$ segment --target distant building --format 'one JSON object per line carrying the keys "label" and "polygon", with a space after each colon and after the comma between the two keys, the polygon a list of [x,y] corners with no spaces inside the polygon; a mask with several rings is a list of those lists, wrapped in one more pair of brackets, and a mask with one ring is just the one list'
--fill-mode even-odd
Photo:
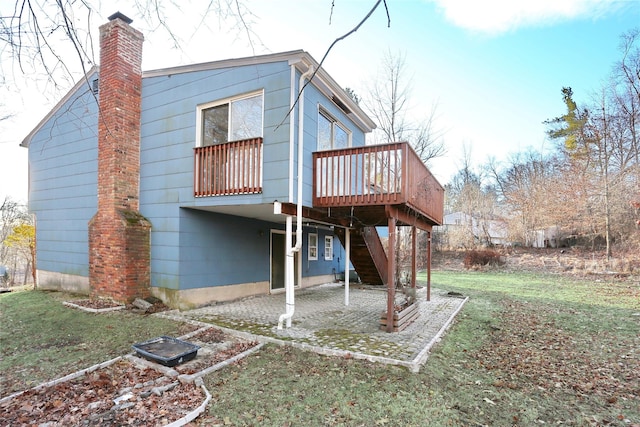
{"label": "distant building", "polygon": [[544,228],[528,232],[527,237],[527,246],[538,248],[555,248],[560,246],[560,228],[557,226],[551,226],[553,227]]}
{"label": "distant building", "polygon": [[508,244],[508,237],[507,222],[497,219],[482,219],[459,211],[444,215],[442,226],[434,227],[434,232],[438,237],[442,246],[455,247],[463,247],[481,245],[504,245]]}

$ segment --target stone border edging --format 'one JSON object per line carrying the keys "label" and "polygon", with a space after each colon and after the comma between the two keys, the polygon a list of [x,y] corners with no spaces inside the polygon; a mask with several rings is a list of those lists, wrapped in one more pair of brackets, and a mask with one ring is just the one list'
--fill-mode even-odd
{"label": "stone border edging", "polygon": [[97,309],[86,307],[66,301],[65,302],[64,300],[63,305],[73,308],[88,312],[95,313],[101,313],[115,311],[125,309],[126,307],[127,306],[123,305],[101,309]]}
{"label": "stone border edging", "polygon": [[243,352],[236,355],[231,358],[225,360],[196,373],[188,375],[184,374],[178,376],[178,379],[182,382],[186,382],[190,383],[196,381],[206,375],[213,372],[217,371],[238,361],[258,351],[264,346],[264,342],[258,342],[260,343],[248,349]]}
{"label": "stone border edging", "polygon": [[207,406],[211,400],[212,396],[205,386],[202,380],[199,385],[205,393],[205,399],[201,405],[191,412],[183,417],[167,425],[166,427],[180,427],[185,425],[195,419],[205,411]]}
{"label": "stone border edging", "polygon": [[453,321],[462,309],[469,299],[469,297],[465,297],[464,299],[457,309],[456,309],[434,337],[430,341],[420,353],[414,358],[412,371],[417,373],[421,365],[422,365],[427,361],[431,348],[439,341],[442,336],[451,325]]}
{"label": "stone border edging", "polygon": [[[180,375],[176,370],[137,357],[132,353],[114,358],[109,360],[78,371],[57,379],[40,384],[27,390],[20,391],[0,399],[0,404],[10,400],[19,396],[30,390],[41,390],[82,376],[97,370],[111,365],[121,360],[126,360],[135,365],[148,367],[155,370],[165,376],[172,378],[178,377],[178,380],[183,383],[193,383],[197,386],[201,387],[205,395],[205,400],[195,409],[183,417],[170,423],[165,427],[180,427],[185,425],[194,420],[205,411],[212,398],[212,396],[204,384],[203,376],[221,369],[256,352],[261,349],[264,344],[262,341],[258,344],[245,351],[196,373],[189,375]],[[180,339],[187,339],[198,334],[201,331],[218,326],[203,323],[204,326],[193,332],[181,336]],[[118,308],[105,309],[111,311]],[[70,304],[77,307],[82,307]]]}
{"label": "stone border edging", "polygon": [[[345,350],[327,348],[293,341],[283,340],[267,336],[254,334],[223,327],[213,323],[208,323],[186,318],[175,315],[170,313],[174,310],[167,312],[155,313],[156,316],[178,321],[182,321],[196,325],[201,326],[203,329],[207,327],[215,327],[227,333],[250,340],[258,341],[263,343],[268,342],[283,346],[287,345],[296,348],[307,351],[311,351],[326,356],[350,358],[365,360],[376,363],[380,363],[408,368],[411,372],[418,373],[422,365],[427,361],[430,350],[441,338],[469,299],[469,297],[465,297],[462,302],[432,339],[427,344],[412,361],[407,361]],[[195,332],[187,335],[195,335]]]}
{"label": "stone border edging", "polygon": [[1,399],[0,400],[0,404],[11,399],[19,396],[30,390],[40,390],[45,388],[54,386],[61,383],[74,379],[86,374],[111,365],[124,358],[121,356],[117,357],[112,359],[92,366],[67,375],[63,377],[49,381],[33,387],[29,389],[14,393]]}
{"label": "stone border edging", "polygon": [[[111,365],[120,360],[129,359],[128,355],[124,356],[119,356],[115,358],[65,376],[48,382],[43,383],[30,389],[18,392],[0,399],[0,404],[19,396],[30,390],[39,390],[54,386],[61,383],[77,378],[97,370]],[[181,418],[170,423],[165,427],[181,427],[192,421],[205,411],[207,406],[213,397],[204,385],[204,381],[200,378],[196,378],[196,385],[201,387],[205,395],[205,399],[198,407]],[[155,367],[150,368],[155,369]],[[160,371],[163,375],[164,373]]]}

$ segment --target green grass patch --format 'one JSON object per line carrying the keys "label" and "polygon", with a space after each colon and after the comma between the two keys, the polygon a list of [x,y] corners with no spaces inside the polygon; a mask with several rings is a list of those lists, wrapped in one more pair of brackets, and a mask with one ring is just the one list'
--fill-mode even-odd
{"label": "green grass patch", "polygon": [[324,357],[289,348],[270,345],[244,363],[207,378],[207,386],[215,397],[201,425],[340,425],[353,426],[399,425],[414,426],[507,425],[523,426],[548,424],[581,426],[608,425],[626,426],[640,423],[640,380],[636,374],[640,369],[640,320],[633,297],[633,284],[619,284],[608,291],[611,298],[594,301],[588,296],[602,293],[601,283],[527,274],[473,273],[435,273],[432,282],[439,288],[460,292],[471,297],[442,342],[435,347],[426,364],[417,375],[399,367],[379,365],[350,359]]}
{"label": "green grass patch", "polygon": [[[548,301],[554,303],[577,303],[600,307],[640,310],[640,287],[637,282],[627,281],[606,280],[595,277],[587,279],[560,275],[545,274],[489,272],[455,272],[443,271],[432,273],[431,277],[433,286],[440,288],[461,292],[467,295],[486,295],[491,294],[504,295],[538,301]],[[418,275],[419,280],[426,280],[426,275]]]}
{"label": "green grass patch", "polygon": [[341,425],[352,426],[364,425],[369,426],[383,425],[390,426],[428,425],[433,420],[456,419],[455,411],[451,411],[440,394],[431,390],[424,375],[416,375],[403,368],[341,358],[329,358],[287,347],[268,345],[245,364],[235,366],[207,378],[206,384],[213,396],[213,402],[209,408],[207,419],[202,421],[203,425],[222,423],[226,425],[290,425],[323,426]]}
{"label": "green grass patch", "polygon": [[0,294],[0,364],[2,396],[12,392],[22,390],[130,352],[132,344],[161,335],[175,335],[185,328],[184,324],[161,318],[145,316],[124,311],[95,314],[67,307],[61,303],[72,298],[69,294],[37,291],[23,291]]}
{"label": "green grass patch", "polygon": [[[433,272],[432,281],[435,288],[459,292],[470,298],[441,342],[435,346],[427,362],[417,374],[403,368],[347,358],[327,357],[285,346],[270,345],[240,362],[204,378],[213,398],[207,412],[197,419],[198,425],[413,426],[528,426],[532,425],[611,426],[640,425],[640,308],[637,296],[639,284],[631,281],[602,281],[558,276],[488,272]],[[62,306],[61,295],[30,291],[0,296],[2,361],[3,383],[19,382],[23,388],[130,351],[131,343],[157,335],[174,333],[180,325],[166,320],[118,312],[98,315],[85,313]],[[349,334],[339,329],[324,331],[326,341],[341,340]]]}

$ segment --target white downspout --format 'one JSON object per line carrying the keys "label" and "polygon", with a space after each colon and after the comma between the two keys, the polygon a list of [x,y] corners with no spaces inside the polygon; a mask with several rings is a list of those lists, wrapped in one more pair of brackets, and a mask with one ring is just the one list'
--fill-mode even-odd
{"label": "white downspout", "polygon": [[294,267],[295,253],[300,251],[302,244],[302,207],[303,185],[303,171],[304,147],[303,143],[304,129],[303,125],[304,119],[304,92],[302,89],[305,79],[313,74],[313,65],[309,69],[300,76],[298,88],[300,92],[300,96],[298,102],[298,159],[297,190],[296,231],[296,246],[290,247],[292,227],[291,215],[286,218],[286,238],[287,244],[285,276],[286,312],[279,317],[278,325],[278,329],[282,329],[285,319],[287,328],[291,327],[291,319],[295,311],[294,286],[294,277],[295,271]]}

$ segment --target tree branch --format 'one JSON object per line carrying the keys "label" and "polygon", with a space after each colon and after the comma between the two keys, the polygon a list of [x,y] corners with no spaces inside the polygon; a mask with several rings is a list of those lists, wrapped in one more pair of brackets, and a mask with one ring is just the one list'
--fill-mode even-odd
{"label": "tree branch", "polygon": [[328,55],[333,48],[339,41],[343,40],[352,34],[358,31],[361,26],[366,22],[382,2],[384,4],[387,14],[388,27],[390,27],[390,20],[388,8],[386,0],[377,0],[373,7],[361,21],[351,30],[342,36],[334,40],[327,50],[319,63],[317,68],[314,70],[312,74],[298,91],[297,97],[289,110],[281,122],[276,126],[274,130],[277,130],[291,114],[298,102],[304,90],[313,79],[323,64]]}

